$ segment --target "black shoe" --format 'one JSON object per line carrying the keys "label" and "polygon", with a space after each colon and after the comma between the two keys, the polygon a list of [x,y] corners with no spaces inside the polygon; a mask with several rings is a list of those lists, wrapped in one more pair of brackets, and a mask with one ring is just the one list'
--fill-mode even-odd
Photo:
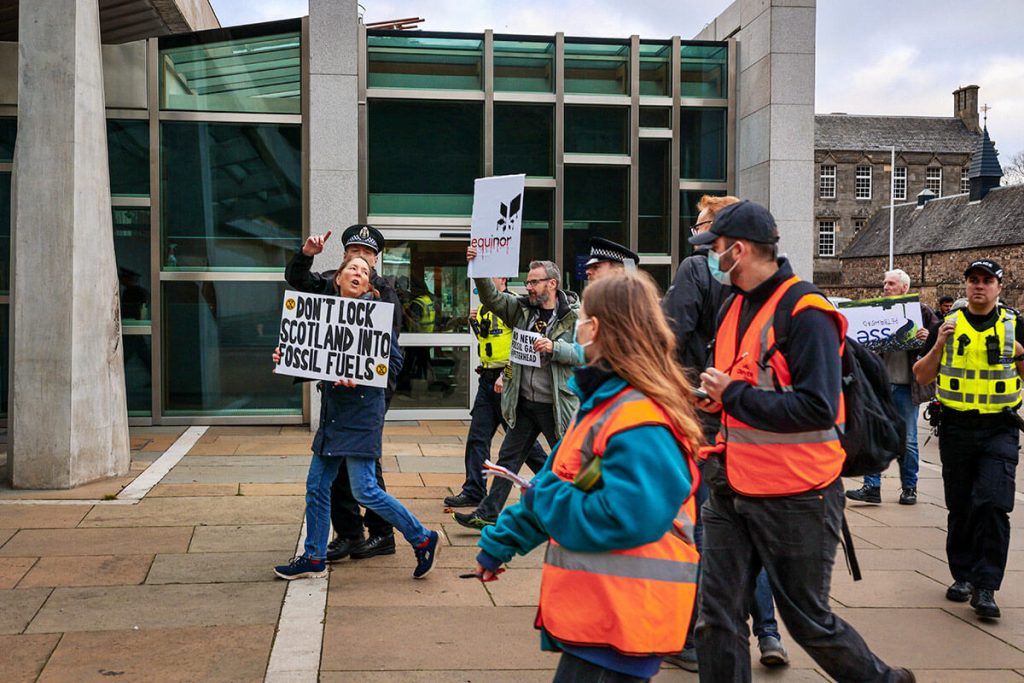
{"label": "black shoe", "polygon": [[994,591],[990,589],[975,588],[972,593],[970,603],[979,617],[987,619],[998,619],[1001,615],[1000,610],[994,599]]}
{"label": "black shoe", "polygon": [[364,542],[364,538],[343,538],[339,537],[328,544],[326,558],[327,562],[331,563],[339,561],[349,556],[353,549]]}
{"label": "black shoe", "polygon": [[487,526],[491,526],[495,524],[495,520],[489,519],[482,516],[475,510],[473,512],[467,513],[461,513],[457,512],[453,513],[453,517],[457,523],[464,527],[472,529],[480,530]]}
{"label": "black shoe", "polygon": [[859,502],[881,504],[880,487],[876,487],[865,485],[859,489],[845,491],[846,498]]}
{"label": "black shoe", "polygon": [[946,592],[946,599],[955,602],[966,602],[971,598],[972,588],[971,583],[964,581],[956,581],[949,586]]}
{"label": "black shoe", "polygon": [[393,533],[388,535],[372,536],[351,550],[351,559],[365,559],[380,555],[391,555],[396,553],[395,541]]}
{"label": "black shoe", "polygon": [[455,508],[475,508],[480,504],[480,499],[472,497],[463,491],[456,495],[446,497],[443,501],[445,506]]}
{"label": "black shoe", "polygon": [[915,505],[917,501],[916,488],[904,488],[901,492],[898,503],[902,505]]}

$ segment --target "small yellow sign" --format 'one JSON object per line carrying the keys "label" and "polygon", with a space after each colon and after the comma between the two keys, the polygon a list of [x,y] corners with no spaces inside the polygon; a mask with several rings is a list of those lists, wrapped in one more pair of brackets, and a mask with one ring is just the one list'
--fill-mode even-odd
{"label": "small yellow sign", "polygon": [[379,376],[383,376],[387,373],[388,369],[387,365],[383,364],[378,364],[375,369],[376,372]]}
{"label": "small yellow sign", "polygon": [[296,300],[293,298],[288,298],[285,303],[286,309],[290,311],[295,309],[296,305]]}

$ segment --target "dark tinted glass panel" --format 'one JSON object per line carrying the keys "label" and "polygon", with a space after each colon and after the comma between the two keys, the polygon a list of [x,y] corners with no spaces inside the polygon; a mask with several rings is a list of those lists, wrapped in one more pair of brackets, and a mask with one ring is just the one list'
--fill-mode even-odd
{"label": "dark tinted glass panel", "polygon": [[640,264],[640,268],[650,274],[654,279],[663,294],[671,284],[672,272],[670,265],[648,265]]}
{"label": "dark tinted glass panel", "polygon": [[524,200],[519,269],[521,279],[525,280],[530,260],[557,260],[553,250],[552,229],[554,210],[554,192],[550,190],[527,189]]}
{"label": "dark tinted glass panel", "polygon": [[717,181],[726,181],[726,109],[708,109],[682,108],[681,113],[681,136],[680,145],[681,177],[685,179]]}
{"label": "dark tinted glass panel", "polygon": [[114,206],[113,211],[113,229],[115,253],[119,278],[121,316],[124,324],[130,325],[135,321],[149,321],[151,304],[150,215],[150,208],[122,207]]}
{"label": "dark tinted glass panel", "polygon": [[553,124],[554,108],[549,105],[528,105],[494,104],[494,174],[500,175],[524,173],[530,176],[553,177],[552,161],[553,151]]}
{"label": "dark tinted glass panel", "polygon": [[163,284],[163,367],[165,410],[167,414],[224,415],[300,414],[302,405],[301,384],[294,384],[291,377],[272,374],[269,356],[276,344],[285,286],[283,282],[168,282]]}
{"label": "dark tinted glass panel", "polygon": [[579,291],[585,275],[582,268],[589,254],[589,239],[597,235],[624,244],[628,237],[628,169],[615,167],[568,166],[565,170],[564,268],[569,288]]}
{"label": "dark tinted glass panel", "polygon": [[161,126],[162,230],[162,267],[166,270],[196,270],[244,268],[283,268],[301,242],[301,131],[299,126],[271,124],[221,124],[165,121]]}
{"label": "dark tinted glass panel", "polygon": [[554,47],[553,43],[494,40],[494,87],[496,91],[541,92],[553,92]]}
{"label": "dark tinted glass panel", "polygon": [[483,108],[482,103],[465,103],[410,101],[378,101],[368,103],[369,148],[368,153],[369,214],[412,215],[471,215],[474,180],[482,175],[482,130]]}
{"label": "dark tinted glass panel", "polygon": [[11,244],[11,212],[12,208],[11,183],[12,174],[8,173],[0,173],[0,293],[6,294],[10,288]]}
{"label": "dark tinted glass panel", "polygon": [[565,152],[572,153],[628,154],[629,109],[624,107],[565,106]]}
{"label": "dark tinted glass panel", "polygon": [[404,241],[388,243],[383,259],[382,274],[393,280],[403,307],[403,332],[423,333],[468,332],[469,282],[467,278],[466,243],[462,241]]}
{"label": "dark tinted glass panel", "polygon": [[9,330],[9,324],[10,306],[6,304],[0,306],[0,417],[6,418],[8,414],[9,370],[8,366],[9,360],[9,343],[10,339]]}
{"label": "dark tinted glass panel", "polygon": [[475,382],[477,376],[471,372],[469,347],[406,346],[402,348],[405,355],[403,368],[397,379],[397,389],[391,404],[391,409],[444,408],[469,408],[469,384],[471,376]]}
{"label": "dark tinted glass panel", "polygon": [[246,37],[230,40],[160,49],[161,109],[222,112],[301,113],[300,84],[300,32],[290,32],[276,35]]}
{"label": "dark tinted glass panel", "polygon": [[727,97],[727,46],[696,46],[683,44],[681,48],[681,97],[721,98]]}
{"label": "dark tinted glass panel", "polygon": [[700,191],[680,191],[680,249],[679,256],[680,260],[692,254],[693,248],[688,241],[692,235],[691,228],[696,223],[699,212],[696,206],[703,195],[718,196],[725,196],[725,191],[716,191],[702,190]]}
{"label": "dark tinted glass panel", "polygon": [[127,404],[129,416],[136,417],[150,416],[152,412],[152,394],[151,339],[150,335],[123,335],[124,368],[127,397]]}
{"label": "dark tinted glass panel", "polygon": [[640,95],[666,96],[671,95],[670,74],[671,45],[653,44],[640,44]]}
{"label": "dark tinted glass panel", "polygon": [[16,118],[6,118],[0,117],[0,162],[8,162],[13,161],[14,147],[17,129],[17,122]]}
{"label": "dark tinted glass panel", "polygon": [[108,120],[107,125],[110,186],[112,195],[137,195],[148,196],[150,192],[149,147],[149,126],[146,120]]}
{"label": "dark tinted glass panel", "polygon": [[641,253],[669,254],[670,245],[670,199],[671,195],[670,166],[670,141],[641,141],[639,145],[638,230],[638,246]]}
{"label": "dark tinted glass panel", "polygon": [[564,67],[565,89],[566,93],[597,94],[629,94],[629,46],[620,44],[593,44],[566,42],[564,48],[565,56]]}
{"label": "dark tinted glass panel", "polygon": [[368,66],[367,85],[371,88],[420,88],[478,90],[482,89],[482,39],[470,39],[411,36],[376,35],[367,35]]}
{"label": "dark tinted glass panel", "polygon": [[646,128],[671,128],[671,109],[658,107],[640,107],[639,118],[639,126]]}

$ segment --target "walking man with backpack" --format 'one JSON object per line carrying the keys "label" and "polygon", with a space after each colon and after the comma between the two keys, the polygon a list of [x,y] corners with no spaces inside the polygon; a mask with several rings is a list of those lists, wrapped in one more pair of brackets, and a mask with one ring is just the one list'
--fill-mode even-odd
{"label": "walking man with backpack", "polygon": [[[710,230],[691,239],[691,244],[709,244],[708,263],[712,276],[735,289],[717,329],[713,366],[701,374],[702,387],[709,397],[698,404],[704,411],[721,412],[722,427],[703,469],[711,494],[703,509],[704,535],[699,615],[696,632],[701,681],[749,681],[751,676],[747,626],[747,598],[762,565],[766,569],[780,616],[793,637],[831,677],[841,681],[914,681],[911,671],[891,668],[872,653],[858,632],[832,612],[828,599],[833,565],[841,527],[844,499],[840,476],[845,456],[836,427],[844,422],[841,397],[841,353],[846,321],[819,292],[795,276],[787,259],[777,257],[778,234],[773,216],[763,207],[747,200],[721,209]],[[791,310],[787,341],[777,340],[774,333],[776,310]]]}

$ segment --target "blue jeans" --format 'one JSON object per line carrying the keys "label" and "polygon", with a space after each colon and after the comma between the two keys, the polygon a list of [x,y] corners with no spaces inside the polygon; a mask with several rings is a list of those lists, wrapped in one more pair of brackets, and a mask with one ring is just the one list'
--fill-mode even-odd
{"label": "blue jeans", "polygon": [[376,458],[345,456],[344,459],[355,499],[360,505],[376,513],[396,528],[411,545],[417,546],[428,540],[430,531],[400,502],[381,488],[376,481]]}
{"label": "blue jeans", "polygon": [[325,560],[331,525],[330,513],[331,507],[331,486],[341,466],[342,458],[334,456],[322,456],[313,454],[306,481],[306,534],[304,555],[310,559]]}
{"label": "blue jeans", "polygon": [[[901,484],[903,489],[917,488],[919,465],[919,453],[917,437],[918,406],[913,403],[910,385],[892,384],[891,386],[894,403],[906,422],[906,450],[898,462],[900,471]],[[881,481],[881,473],[864,476],[864,484],[873,487],[880,487]]]}

